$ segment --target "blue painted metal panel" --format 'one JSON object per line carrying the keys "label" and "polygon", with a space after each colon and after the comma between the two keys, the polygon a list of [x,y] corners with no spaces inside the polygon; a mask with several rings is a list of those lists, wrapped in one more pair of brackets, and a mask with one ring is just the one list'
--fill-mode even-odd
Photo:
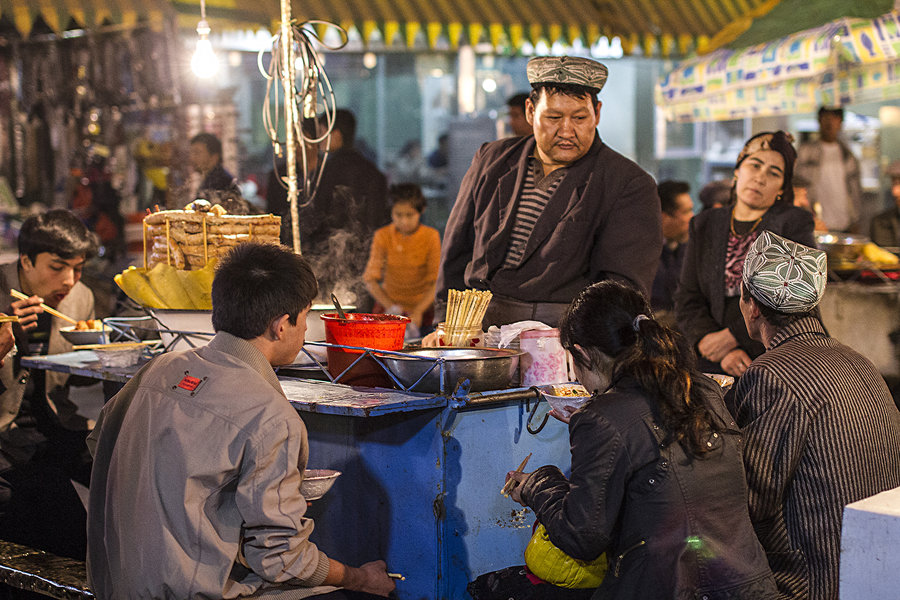
{"label": "blue painted metal panel", "polygon": [[447,516],[443,528],[442,569],[446,573],[442,598],[466,598],[465,585],[480,574],[512,565],[524,564],[524,549],[530,537],[534,514],[500,493],[507,471],[515,469],[528,454],[532,453],[526,472],[545,464],[554,464],[568,471],[570,463],[567,426],[552,418],[536,436],[525,429],[529,411],[524,400],[445,411],[442,425],[445,442],[445,504]]}

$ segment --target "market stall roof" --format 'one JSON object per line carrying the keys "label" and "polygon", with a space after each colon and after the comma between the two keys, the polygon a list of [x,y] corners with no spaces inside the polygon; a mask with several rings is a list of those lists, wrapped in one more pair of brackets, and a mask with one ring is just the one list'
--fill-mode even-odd
{"label": "market stall roof", "polygon": [[[722,48],[708,55],[684,61],[661,79],[657,87],[656,101],[667,119],[685,122],[722,120],[812,112],[820,105],[840,106],[854,102],[875,102],[900,97],[900,11],[891,9],[895,0],[867,0],[864,10],[855,10],[854,15],[865,15],[881,8],[885,14],[877,13],[871,18],[842,17],[822,25],[738,49]],[[800,9],[800,0],[784,0],[777,10]],[[762,32],[751,32],[737,39],[736,45]]]}
{"label": "market stall roof", "polygon": [[[579,39],[584,46],[592,46],[603,36],[620,38],[625,54],[639,52],[645,55],[683,56],[692,51],[706,51],[744,31],[755,19],[768,13],[781,0],[292,0],[293,16],[299,20],[321,19],[355,29],[364,43],[380,43],[390,47],[456,47],[462,43],[489,43],[499,50],[519,50],[524,43],[573,43]],[[199,18],[200,0],[0,0],[0,18],[7,20],[24,36],[28,36],[38,18],[56,32],[67,29],[71,20],[88,29],[107,24],[131,24],[142,20],[158,25],[167,16],[175,16],[182,27],[193,28]],[[280,17],[279,0],[206,0],[207,15],[214,27],[263,28],[273,30]]]}

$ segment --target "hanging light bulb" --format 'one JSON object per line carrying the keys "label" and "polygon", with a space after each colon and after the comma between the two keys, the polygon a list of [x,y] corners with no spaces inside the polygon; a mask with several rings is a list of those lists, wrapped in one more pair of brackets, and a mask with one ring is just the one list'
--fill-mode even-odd
{"label": "hanging light bulb", "polygon": [[218,68],[218,61],[213,51],[211,43],[209,39],[210,28],[206,19],[205,10],[205,0],[201,0],[201,19],[197,27],[198,39],[196,49],[191,60],[191,69],[197,77],[204,78],[208,78],[215,74]]}

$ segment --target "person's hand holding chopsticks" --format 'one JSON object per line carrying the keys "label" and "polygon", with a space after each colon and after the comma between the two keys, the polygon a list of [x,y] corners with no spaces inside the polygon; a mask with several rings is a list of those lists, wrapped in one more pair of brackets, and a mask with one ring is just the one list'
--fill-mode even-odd
{"label": "person's hand holding chopsticks", "polygon": [[509,471],[506,476],[505,483],[501,490],[501,494],[510,496],[515,502],[525,506],[521,498],[521,485],[528,477],[531,473],[524,473],[523,470],[533,454],[529,453],[515,471]]}
{"label": "person's hand holding chopsticks", "polygon": [[36,295],[33,295],[24,299],[17,299],[11,303],[9,312],[19,318],[19,323],[24,330],[34,329],[37,325],[38,315],[44,312],[42,305],[44,299]]}

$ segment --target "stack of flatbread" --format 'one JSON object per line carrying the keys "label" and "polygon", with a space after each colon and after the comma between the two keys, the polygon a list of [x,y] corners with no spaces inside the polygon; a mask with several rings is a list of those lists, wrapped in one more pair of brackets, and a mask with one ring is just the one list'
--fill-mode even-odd
{"label": "stack of flatbread", "polygon": [[[228,215],[217,209],[204,212],[189,210],[166,210],[150,214],[144,218],[144,247],[145,269],[151,269],[160,263],[184,270],[202,269],[211,260],[225,255],[233,246],[250,240],[278,244],[280,239],[281,217],[274,215]],[[217,204],[213,209],[220,208]]]}

